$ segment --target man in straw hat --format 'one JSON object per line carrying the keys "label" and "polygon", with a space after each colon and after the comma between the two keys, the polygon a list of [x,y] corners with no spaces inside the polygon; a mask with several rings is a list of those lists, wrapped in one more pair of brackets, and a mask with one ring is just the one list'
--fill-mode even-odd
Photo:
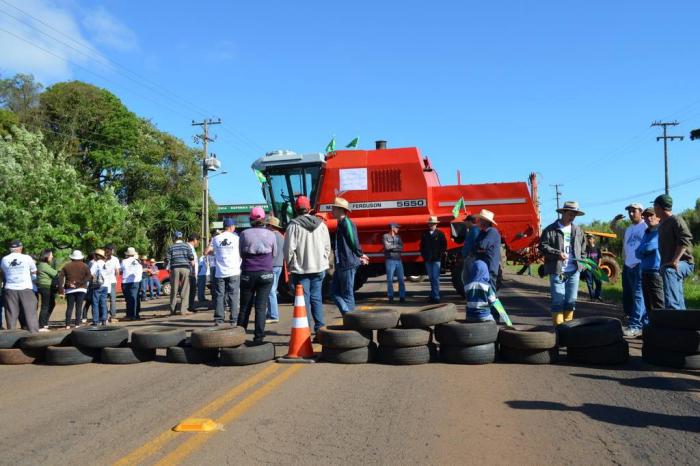
{"label": "man in straw hat", "polygon": [[489,271],[490,281],[493,288],[497,290],[497,281],[500,269],[501,253],[501,237],[500,233],[495,227],[497,226],[494,213],[486,209],[482,209],[476,216],[480,231],[474,243],[472,251],[475,259],[483,261],[486,263]]}
{"label": "man in straw hat", "polygon": [[107,307],[107,298],[110,285],[105,283],[104,272],[106,267],[105,258],[105,251],[102,249],[96,249],[94,252],[95,259],[90,267],[90,271],[92,275],[91,287],[93,312],[93,326],[102,325],[106,325],[108,312]]}
{"label": "man in straw hat", "polygon": [[360,265],[369,263],[369,259],[363,252],[360,245],[356,226],[348,216],[351,211],[348,201],[340,197],[336,197],[332,206],[332,215],[337,221],[337,226],[335,246],[335,268],[331,288],[331,292],[334,301],[342,314],[353,311],[355,306],[354,291],[355,274]]}
{"label": "man in straw hat", "polygon": [[441,260],[446,250],[447,246],[446,238],[443,232],[436,228],[439,222],[436,216],[430,216],[428,219],[428,230],[424,231],[421,237],[420,244],[420,249],[421,255],[425,263],[426,272],[429,278],[431,288],[428,300],[431,303],[439,303],[440,299],[440,293],[439,280],[440,276]]}
{"label": "man in straw hat", "polygon": [[125,258],[122,262],[121,266],[122,278],[122,289],[126,304],[126,317],[129,319],[139,319],[141,297],[139,292],[143,278],[143,265],[138,261],[136,249],[130,246],[125,253]]}
{"label": "man in straw hat", "polygon": [[555,326],[573,319],[578,290],[579,280],[581,267],[577,261],[584,258],[585,248],[585,236],[581,227],[573,223],[575,218],[585,214],[580,209],[577,201],[566,201],[562,208],[556,210],[562,217],[548,226],[542,233],[539,248],[545,258],[544,267],[545,274],[549,275],[550,284],[552,321]]}
{"label": "man in straw hat", "polygon": [[635,338],[640,336],[642,332],[642,327],[648,323],[643,296],[642,283],[641,261],[636,256],[635,252],[641,242],[647,227],[643,220],[642,215],[644,208],[641,203],[634,202],[625,207],[631,224],[625,228],[617,225],[625,216],[620,214],[614,217],[610,224],[611,229],[623,238],[623,258],[624,264],[622,274],[623,302],[623,309],[628,319],[628,326],[623,330],[626,337]]}

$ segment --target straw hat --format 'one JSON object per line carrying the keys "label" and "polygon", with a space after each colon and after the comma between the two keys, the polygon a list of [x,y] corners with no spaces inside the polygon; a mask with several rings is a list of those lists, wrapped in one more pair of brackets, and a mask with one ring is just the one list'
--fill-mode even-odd
{"label": "straw hat", "polygon": [[277,218],[273,216],[268,216],[267,219],[267,223],[268,225],[278,229],[282,229],[281,228],[280,220]]}
{"label": "straw hat", "polygon": [[83,253],[79,250],[73,250],[69,257],[72,260],[82,260],[85,258],[84,257]]}
{"label": "straw hat", "polygon": [[583,211],[579,210],[579,203],[576,201],[566,201],[562,207],[556,210],[556,212],[561,214],[565,211],[572,211],[576,213],[576,216],[581,216],[586,214]]}
{"label": "straw hat", "polygon": [[348,201],[345,199],[340,197],[336,197],[334,200],[334,204],[332,204],[333,207],[337,207],[342,208],[349,212],[351,211]]}
{"label": "straw hat", "polygon": [[439,222],[436,216],[430,216],[427,222],[429,224],[438,224]]}
{"label": "straw hat", "polygon": [[94,251],[95,256],[98,256],[104,259],[105,257],[105,252],[103,249],[99,248]]}
{"label": "straw hat", "polygon": [[128,257],[137,255],[136,249],[132,247],[128,247],[125,253],[125,256]]}
{"label": "straw hat", "polygon": [[482,209],[479,213],[475,215],[477,218],[482,219],[489,222],[493,225],[496,226],[497,224],[494,219],[494,213],[491,211],[486,209]]}

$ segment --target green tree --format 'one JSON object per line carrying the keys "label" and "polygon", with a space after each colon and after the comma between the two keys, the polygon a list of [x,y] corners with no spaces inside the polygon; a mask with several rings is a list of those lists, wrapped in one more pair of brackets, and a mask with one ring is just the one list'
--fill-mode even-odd
{"label": "green tree", "polygon": [[0,107],[11,110],[16,115],[20,122],[29,124],[37,122],[39,98],[43,85],[35,81],[34,76],[29,74],[17,74],[12,78],[0,79]]}

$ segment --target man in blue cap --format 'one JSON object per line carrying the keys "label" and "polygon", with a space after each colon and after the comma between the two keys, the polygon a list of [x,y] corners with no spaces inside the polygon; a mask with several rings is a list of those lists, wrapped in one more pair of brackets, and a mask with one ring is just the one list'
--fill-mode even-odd
{"label": "man in blue cap", "polygon": [[216,290],[214,321],[216,325],[224,324],[225,312],[225,304],[230,302],[231,310],[231,321],[234,325],[237,323],[240,306],[240,290],[241,260],[239,248],[239,238],[235,231],[235,219],[227,218],[223,221],[224,231],[213,238],[205,253],[207,254],[213,251],[216,266],[213,286]]}
{"label": "man in blue cap", "polygon": [[395,274],[399,283],[399,298],[400,302],[405,302],[405,294],[404,273],[401,256],[404,246],[401,238],[399,235],[400,224],[393,222],[389,224],[389,232],[383,235],[383,240],[387,282],[387,287],[388,301],[392,303],[394,299],[393,278]]}
{"label": "man in blue cap", "polygon": [[183,242],[183,233],[179,231],[175,231],[173,235],[174,244],[172,244],[168,250],[166,258],[166,264],[170,272],[171,291],[170,298],[170,311],[171,315],[175,315],[177,304],[177,296],[179,291],[181,297],[180,308],[180,314],[185,315],[191,313],[185,309],[189,299],[189,292],[190,282],[189,275],[194,266],[194,255],[189,245]]}

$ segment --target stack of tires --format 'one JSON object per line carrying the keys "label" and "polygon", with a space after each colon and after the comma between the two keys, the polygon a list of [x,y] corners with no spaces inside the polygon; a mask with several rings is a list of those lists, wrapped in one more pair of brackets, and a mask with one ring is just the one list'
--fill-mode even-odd
{"label": "stack of tires", "polygon": [[38,347],[27,347],[22,345],[23,339],[30,336],[30,332],[23,330],[2,330],[0,333],[0,364],[7,365],[30,364],[42,360],[44,355],[46,346]]}
{"label": "stack of tires", "polygon": [[558,362],[559,352],[559,348],[557,344],[557,335],[550,327],[522,326],[518,328],[501,328],[498,333],[499,351],[502,360],[513,363],[526,364],[550,364]]}
{"label": "stack of tires", "polygon": [[458,364],[486,364],[495,362],[496,352],[496,343],[498,335],[498,327],[494,321],[480,322],[468,322],[464,320],[455,321],[441,324],[435,326],[435,337],[440,344],[440,356],[443,362]]}
{"label": "stack of tires", "polygon": [[700,310],[652,310],[649,314],[651,324],[644,328],[642,354],[644,361],[652,365],[682,369],[700,369]]}
{"label": "stack of tires", "polygon": [[[138,329],[133,332],[131,336],[131,343],[132,355],[126,350],[118,349],[123,351],[122,359],[124,362],[111,361],[113,363],[121,363],[140,362],[143,360],[152,360],[155,356],[157,349],[166,349],[172,346],[180,345],[186,338],[186,333],[184,329],[161,327],[151,328]],[[118,357],[115,352],[108,355],[113,358]],[[103,351],[103,363],[105,356],[109,356]]]}
{"label": "stack of tires", "polygon": [[[128,355],[133,355],[134,351],[128,344],[129,334],[127,328],[114,326],[102,326],[98,327],[86,327],[73,330],[70,336],[71,346],[49,346],[46,351],[46,363],[53,365],[68,365],[83,364],[102,360],[101,355],[105,352],[105,363],[111,364],[121,360]],[[156,356],[154,351],[150,358],[151,360]],[[114,349],[113,353],[106,352]],[[114,359],[109,358],[114,354]]]}
{"label": "stack of tires", "polygon": [[566,322],[556,327],[559,339],[559,345],[567,348],[567,359],[575,363],[591,365],[615,365],[625,363],[629,357],[629,347],[623,336],[621,323],[618,319],[607,317],[599,316],[595,317],[585,317]]}
{"label": "stack of tires", "polygon": [[322,346],[321,359],[328,362],[342,364],[361,364],[374,361],[376,352],[376,345],[373,341],[373,331],[369,329],[363,329],[355,330],[346,328],[344,325],[328,325],[320,328],[318,332],[319,340]]}
{"label": "stack of tires", "polygon": [[185,340],[176,346],[169,347],[166,355],[167,361],[179,363],[209,363],[217,361],[220,365],[231,366],[241,366],[262,363],[274,359],[275,355],[274,345],[268,342],[264,343],[246,342],[246,334],[244,328],[231,326],[218,326],[193,331],[189,340]]}

